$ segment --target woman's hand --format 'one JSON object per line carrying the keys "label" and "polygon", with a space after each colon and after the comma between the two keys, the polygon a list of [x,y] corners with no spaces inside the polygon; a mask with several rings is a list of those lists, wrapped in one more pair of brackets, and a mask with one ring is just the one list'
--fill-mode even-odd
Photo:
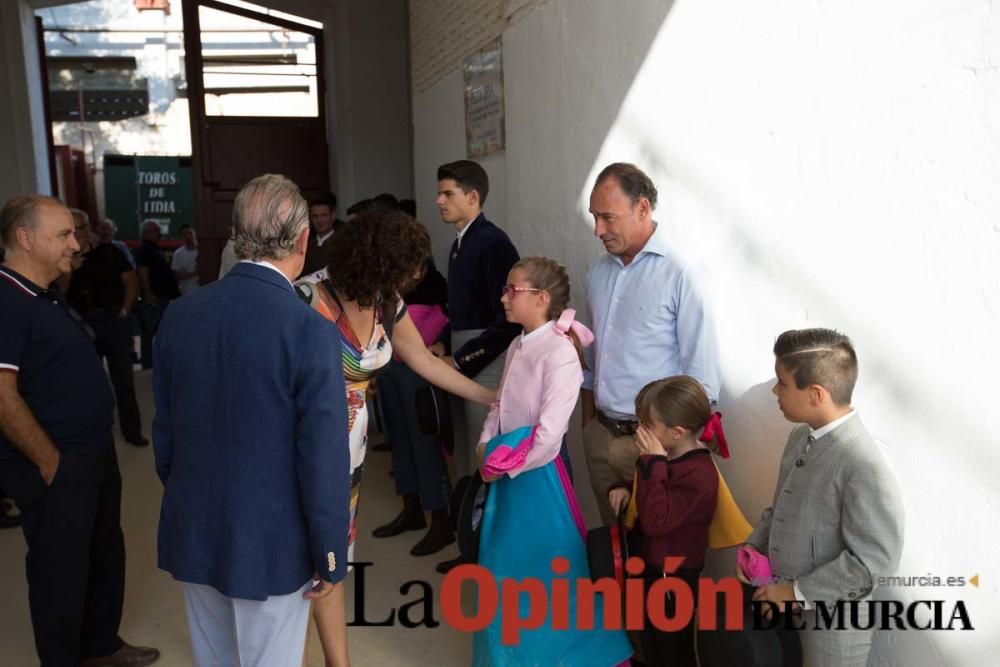
{"label": "woman's hand", "polygon": [[479,395],[477,398],[476,402],[482,405],[489,407],[497,400],[498,392],[496,389],[492,389],[479,385]]}
{"label": "woman's hand", "polygon": [[652,432],[644,426],[639,425],[634,436],[634,441],[641,455],[657,455],[666,456],[666,451],[660,442]]}
{"label": "woman's hand", "polygon": [[627,488],[618,487],[611,490],[608,495],[611,507],[616,514],[620,514],[627,505],[631,497],[631,493]]}

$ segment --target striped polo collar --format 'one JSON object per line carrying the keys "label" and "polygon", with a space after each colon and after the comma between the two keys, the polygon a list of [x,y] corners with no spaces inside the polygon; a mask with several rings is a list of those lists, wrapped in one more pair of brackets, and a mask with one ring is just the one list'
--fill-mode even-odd
{"label": "striped polo collar", "polygon": [[22,276],[5,265],[0,265],[0,277],[13,285],[28,296],[37,296],[45,290],[39,287],[26,278]]}

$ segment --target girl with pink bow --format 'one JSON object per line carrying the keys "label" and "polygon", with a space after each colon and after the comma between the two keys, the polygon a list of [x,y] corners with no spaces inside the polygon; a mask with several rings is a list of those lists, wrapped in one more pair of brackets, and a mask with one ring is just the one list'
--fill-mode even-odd
{"label": "girl with pink bow", "polygon": [[[508,321],[521,324],[525,331],[508,348],[502,381],[479,438],[480,473],[490,488],[481,523],[478,560],[501,584],[504,579],[543,581],[550,588],[556,578],[572,582],[589,579],[583,519],[560,452],[583,380],[582,348],[594,341],[591,331],[574,320],[575,311],[568,308],[570,289],[566,268],[550,258],[528,257],[513,265],[501,298]],[[507,667],[562,664],[583,667],[609,667],[627,662],[632,650],[623,631],[605,630],[599,621],[591,628],[576,627],[576,611],[569,612],[570,628],[552,628],[551,613],[540,627],[522,631],[515,645],[504,645],[498,620],[474,636],[472,667]],[[559,557],[569,569],[557,578],[549,565]],[[573,584],[568,593],[568,607],[576,607],[576,590]]]}

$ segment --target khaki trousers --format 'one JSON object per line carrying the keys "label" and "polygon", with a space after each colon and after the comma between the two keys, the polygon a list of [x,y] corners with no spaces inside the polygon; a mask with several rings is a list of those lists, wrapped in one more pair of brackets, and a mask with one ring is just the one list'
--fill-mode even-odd
{"label": "khaki trousers", "polygon": [[632,436],[613,437],[607,428],[594,418],[584,426],[582,435],[590,481],[601,516],[602,523],[609,526],[615,524],[616,518],[608,498],[608,490],[611,485],[620,482],[627,482],[630,486],[634,475],[635,465],[639,453]]}

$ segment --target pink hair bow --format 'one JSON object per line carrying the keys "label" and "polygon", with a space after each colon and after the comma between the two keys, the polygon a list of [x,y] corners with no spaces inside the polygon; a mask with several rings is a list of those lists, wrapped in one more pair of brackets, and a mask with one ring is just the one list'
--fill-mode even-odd
{"label": "pink hair bow", "polygon": [[581,344],[584,347],[591,345],[594,339],[593,333],[586,326],[579,322],[575,321],[576,310],[568,308],[562,312],[555,325],[556,329],[565,335],[571,330],[575,333]]}
{"label": "pink hair bow", "polygon": [[718,441],[719,449],[719,454],[723,459],[728,459],[730,455],[728,444],[723,431],[721,420],[721,413],[714,412],[704,427],[699,438],[700,441],[708,443],[714,438]]}

